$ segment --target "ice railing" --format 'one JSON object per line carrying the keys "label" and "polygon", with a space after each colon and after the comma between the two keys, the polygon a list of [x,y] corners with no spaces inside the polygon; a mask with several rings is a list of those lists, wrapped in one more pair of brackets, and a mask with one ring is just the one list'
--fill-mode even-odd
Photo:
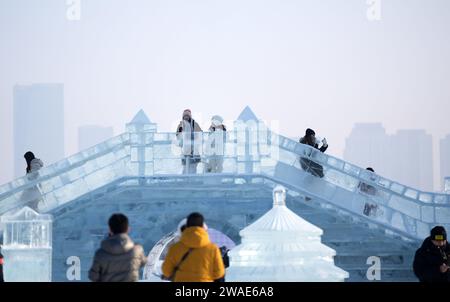
{"label": "ice railing", "polygon": [[[307,158],[323,167],[324,177],[319,179],[313,176],[301,183],[303,189],[336,205],[358,215],[360,217],[392,228],[396,230],[417,238],[422,238],[428,235],[431,226],[439,224],[450,227],[450,195],[420,191],[398,183],[334,157],[321,152],[309,146],[298,143],[290,139],[271,132],[270,137],[271,143],[279,146],[278,163],[282,163],[286,166],[296,170],[303,170],[299,161],[300,157]],[[321,180],[331,185],[328,186],[316,185]]]}
{"label": "ice railing", "polygon": [[[406,228],[396,225],[399,219],[408,226],[407,230],[415,234],[421,234],[433,224],[448,224],[450,220],[450,205],[449,195],[419,191],[387,179],[344,161],[277,134],[263,127],[256,129],[236,127],[227,132],[223,147],[223,170],[218,174],[257,174],[273,177],[276,169],[281,163],[299,172],[303,171],[299,163],[299,157],[305,157],[324,167],[324,178],[316,178],[319,190],[314,191],[314,186],[307,182],[301,183],[302,189],[326,200],[331,200],[350,211],[370,220],[402,229]],[[183,169],[181,161],[182,149],[175,133],[160,133],[149,131],[136,131],[123,134],[40,170],[38,175],[28,175],[0,187],[0,214],[16,207],[31,205],[43,213],[120,179],[130,177],[144,177],[163,175],[180,175]],[[211,150],[210,132],[195,133],[198,154],[202,159],[197,168],[197,174],[202,175],[207,173],[206,168]],[[364,207],[368,202],[378,205],[385,215],[363,216]],[[359,189],[362,182],[375,188],[377,194],[367,194]],[[329,191],[324,196],[321,191],[325,192],[324,187]]]}
{"label": "ice railing", "polygon": [[128,168],[125,161],[129,158],[129,133],[125,133],[48,166],[46,166],[35,173],[29,174],[4,185],[0,186],[0,215],[10,210],[27,205],[35,210],[42,212],[49,210],[74,199],[82,195],[93,191],[114,180],[126,175]]}

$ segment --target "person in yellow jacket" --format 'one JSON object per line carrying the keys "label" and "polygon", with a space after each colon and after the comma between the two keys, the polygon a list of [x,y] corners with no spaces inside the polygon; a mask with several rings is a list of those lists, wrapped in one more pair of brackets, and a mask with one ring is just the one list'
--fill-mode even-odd
{"label": "person in yellow jacket", "polygon": [[165,259],[162,266],[162,271],[165,278],[177,282],[211,282],[222,279],[226,275],[221,253],[217,245],[210,241],[207,231],[204,227],[204,217],[199,213],[193,213],[188,216],[186,226],[181,236],[180,241],[171,246]]}

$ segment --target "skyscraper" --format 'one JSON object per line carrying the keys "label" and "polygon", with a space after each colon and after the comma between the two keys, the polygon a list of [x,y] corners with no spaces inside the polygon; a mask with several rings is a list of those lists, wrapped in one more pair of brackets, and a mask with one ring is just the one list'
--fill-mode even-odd
{"label": "skyscraper", "polygon": [[354,126],[350,135],[346,140],[344,152],[344,159],[364,168],[369,167],[374,168],[376,172],[382,175],[386,175],[389,174],[391,168],[390,157],[388,156],[390,152],[390,139],[381,123],[356,123]]}
{"label": "skyscraper", "polygon": [[15,177],[19,177],[24,175],[26,171],[26,164],[23,156],[25,152],[31,151],[47,165],[64,158],[64,88],[63,84],[33,84],[31,85],[15,85],[13,90],[14,108],[13,136],[14,142],[14,169]]}
{"label": "skyscraper", "polygon": [[450,177],[450,134],[444,138],[440,140],[440,178],[441,188],[444,189],[444,178],[446,177]]}
{"label": "skyscraper", "polygon": [[426,133],[425,130],[399,130],[396,134],[391,137],[391,145],[393,165],[393,169],[391,172],[392,178],[412,187],[428,191],[433,191],[433,171],[432,136]]}
{"label": "skyscraper", "polygon": [[104,127],[93,125],[87,125],[79,127],[78,132],[78,143],[79,151],[81,151],[100,143],[112,137],[113,137],[113,127]]}
{"label": "skyscraper", "polygon": [[378,174],[411,187],[427,191],[433,191],[433,171],[432,148],[432,137],[423,130],[400,130],[393,135],[388,135],[383,127],[381,123],[361,123],[355,125],[350,135],[346,140],[346,144],[344,152],[344,159],[364,168],[369,166],[375,169]]}

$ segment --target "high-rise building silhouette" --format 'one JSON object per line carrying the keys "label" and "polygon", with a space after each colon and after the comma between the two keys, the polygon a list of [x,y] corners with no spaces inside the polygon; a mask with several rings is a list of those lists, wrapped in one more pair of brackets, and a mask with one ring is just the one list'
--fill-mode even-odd
{"label": "high-rise building silhouette", "polygon": [[65,154],[64,149],[64,88],[63,84],[33,84],[31,85],[15,85],[13,91],[13,114],[14,160],[14,171],[15,177],[23,176],[26,172],[26,163],[23,156],[25,152],[31,151],[47,165],[64,158]]}
{"label": "high-rise building silhouette", "polygon": [[450,134],[448,134],[445,138],[441,139],[440,144],[440,178],[441,188],[444,189],[444,178],[449,177],[450,177]]}
{"label": "high-rise building silhouette", "polygon": [[415,188],[427,191],[433,191],[433,171],[432,148],[432,137],[423,130],[400,130],[393,135],[388,135],[383,127],[381,123],[359,123],[354,126],[350,135],[346,140],[346,144],[344,152],[344,159],[364,168],[369,166],[375,169],[377,173],[393,180]]}

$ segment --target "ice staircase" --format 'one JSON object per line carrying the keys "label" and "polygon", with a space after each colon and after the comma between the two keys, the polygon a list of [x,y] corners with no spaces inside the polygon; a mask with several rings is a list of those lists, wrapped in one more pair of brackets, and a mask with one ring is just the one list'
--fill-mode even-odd
{"label": "ice staircase", "polygon": [[[27,205],[35,207],[38,211],[51,213],[55,216],[54,233],[55,280],[64,280],[63,270],[55,269],[66,264],[64,250],[77,247],[82,259],[90,259],[105,231],[105,223],[111,211],[122,210],[139,222],[135,236],[143,242],[146,249],[172,230],[189,209],[204,210],[218,228],[238,241],[238,231],[271,207],[271,188],[276,184],[283,184],[289,191],[288,205],[299,215],[324,230],[323,242],[337,251],[336,264],[350,273],[349,281],[365,281],[368,267],[367,260],[371,255],[381,258],[381,281],[412,281],[411,262],[413,252],[432,227],[438,224],[450,229],[450,199],[448,194],[423,192],[387,179],[273,132],[247,107],[228,130],[224,150],[224,168],[222,173],[205,173],[200,163],[197,175],[181,175],[180,149],[174,133],[160,133],[141,110],[127,126],[126,133],[44,168],[35,174],[22,177],[0,187],[0,215],[10,210]],[[323,166],[325,177],[318,178],[303,170],[299,163],[300,156]],[[207,157],[209,138],[207,133],[198,133],[195,140],[200,142],[199,155]],[[150,237],[138,234],[140,230],[150,230],[151,226],[159,230]],[[361,183],[371,185],[375,189],[369,194],[361,190]],[[222,216],[231,205],[233,210],[225,222],[220,223]],[[87,260],[82,262],[83,271],[91,264]],[[74,231],[81,224],[86,233]],[[365,211],[368,205],[375,207],[374,211]],[[178,194],[183,187],[185,192]]]}
{"label": "ice staircase", "polygon": [[[147,179],[145,184],[133,184],[127,179],[128,184],[116,183],[97,191],[95,202],[87,198],[79,198],[68,206],[52,212],[55,217],[54,228],[54,280],[61,281],[66,280],[66,269],[65,260],[72,255],[80,256],[82,267],[82,280],[87,280],[87,273],[92,260],[93,251],[98,247],[105,234],[105,223],[110,213],[118,211],[127,213],[132,224],[132,237],[138,242],[144,245],[145,251],[150,251],[157,241],[175,229],[179,221],[190,211],[201,211],[207,218],[208,226],[228,235],[236,244],[240,243],[239,230],[253,222],[269,210],[272,204],[271,187],[276,184],[270,179],[263,177],[230,178],[213,177],[209,179],[199,178],[195,179]],[[371,256],[380,257],[380,281],[416,281],[411,269],[412,258],[418,242],[402,240],[399,236],[386,234],[384,230],[355,219],[348,215],[315,199],[311,199],[300,192],[289,190],[287,206],[300,216],[324,230],[321,242],[336,250],[335,264],[349,272],[349,281],[372,281],[366,277],[371,264],[366,262]]]}

